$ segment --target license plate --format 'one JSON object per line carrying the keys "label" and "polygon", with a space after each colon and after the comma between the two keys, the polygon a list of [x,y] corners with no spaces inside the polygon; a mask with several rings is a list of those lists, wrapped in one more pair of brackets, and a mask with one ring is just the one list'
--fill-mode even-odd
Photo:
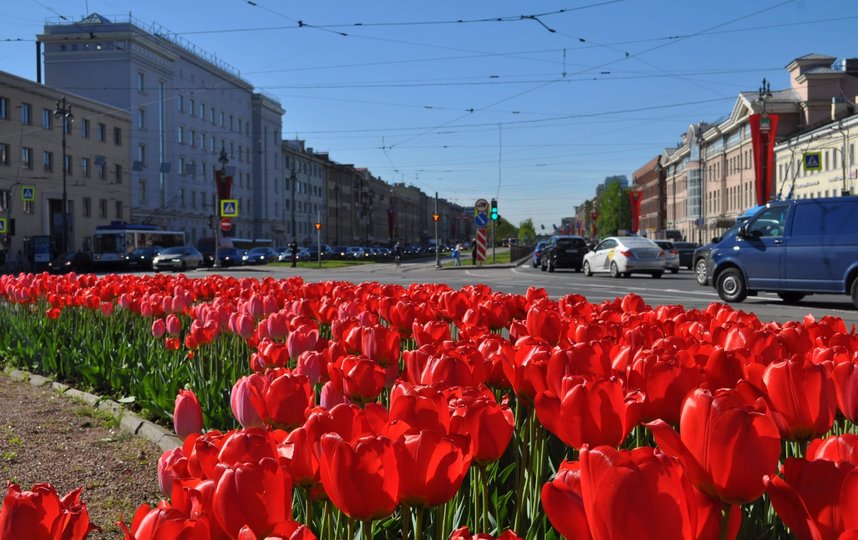
{"label": "license plate", "polygon": [[566,250],[566,253],[578,253],[578,249],[572,248],[570,248]]}

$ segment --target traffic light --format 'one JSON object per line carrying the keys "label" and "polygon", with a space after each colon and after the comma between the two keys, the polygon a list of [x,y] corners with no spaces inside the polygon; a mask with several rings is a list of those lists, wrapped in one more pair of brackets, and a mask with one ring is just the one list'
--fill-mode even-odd
{"label": "traffic light", "polygon": [[491,211],[490,216],[493,221],[497,221],[499,217],[498,215],[497,200],[492,198],[491,203]]}
{"label": "traffic light", "polygon": [[315,228],[316,230],[320,230],[321,226],[321,223],[317,222],[315,224]]}
{"label": "traffic light", "polygon": [[440,217],[441,216],[437,213],[433,213],[433,220],[434,222],[438,222]]}

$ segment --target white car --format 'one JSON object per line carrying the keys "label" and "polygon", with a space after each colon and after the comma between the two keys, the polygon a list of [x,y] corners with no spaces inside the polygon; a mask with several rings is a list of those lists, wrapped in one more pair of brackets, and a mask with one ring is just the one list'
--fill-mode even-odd
{"label": "white car", "polygon": [[587,277],[596,272],[609,272],[611,276],[617,278],[622,276],[627,277],[634,273],[649,273],[655,278],[660,278],[665,270],[665,255],[663,249],[650,240],[640,237],[607,237],[598,243],[593,250],[584,256],[583,267],[583,272]]}

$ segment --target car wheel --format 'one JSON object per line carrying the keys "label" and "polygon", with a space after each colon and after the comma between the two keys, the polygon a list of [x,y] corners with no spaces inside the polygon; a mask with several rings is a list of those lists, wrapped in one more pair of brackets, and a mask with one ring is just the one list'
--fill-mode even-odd
{"label": "car wheel", "polygon": [[624,272],[623,275],[623,277],[628,278],[630,278],[632,274],[631,272]]}
{"label": "car wheel", "polygon": [[791,292],[782,292],[776,294],[787,304],[797,304],[807,295],[803,293]]}
{"label": "car wheel", "polygon": [[548,269],[547,267],[548,272],[554,272],[555,270],[555,266],[549,259],[548,265]]}
{"label": "car wheel", "polygon": [[673,268],[672,270],[671,268],[671,273],[673,274],[677,274],[679,271],[679,269],[677,268]]}
{"label": "car wheel", "polygon": [[610,268],[610,273],[611,277],[616,278],[622,277],[617,266],[616,262],[612,262]]}
{"label": "car wheel", "polygon": [[851,287],[851,298],[856,308],[858,308],[858,278],[854,278]]}
{"label": "car wheel", "polygon": [[717,291],[720,298],[726,302],[742,302],[747,296],[747,290],[742,273],[738,268],[728,268],[721,273],[717,279]]}
{"label": "car wheel", "polygon": [[694,267],[696,276],[697,283],[702,286],[706,286],[708,281],[707,274],[707,264],[705,259],[701,258],[696,263]]}
{"label": "car wheel", "polygon": [[536,268],[538,266],[536,262],[533,262],[532,265],[533,268]]}
{"label": "car wheel", "polygon": [[[655,278],[661,278],[663,274],[663,272],[659,271],[655,271],[657,272],[653,272],[652,277]],[[674,272],[675,274],[675,271]]]}
{"label": "car wheel", "polygon": [[541,263],[540,266],[540,270],[544,272],[546,271],[546,266]]}
{"label": "car wheel", "polygon": [[585,276],[589,277],[593,275],[593,274],[591,270],[590,265],[588,261],[583,262],[583,272]]}

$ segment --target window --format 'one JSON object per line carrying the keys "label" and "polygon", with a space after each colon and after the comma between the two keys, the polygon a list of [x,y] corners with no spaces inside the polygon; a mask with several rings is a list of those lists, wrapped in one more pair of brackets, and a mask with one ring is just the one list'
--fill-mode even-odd
{"label": "window", "polygon": [[89,119],[81,119],[80,124],[80,136],[85,139],[89,139],[90,135],[90,123]]}
{"label": "window", "polygon": [[211,107],[209,113],[210,111],[210,122],[213,124],[215,124],[216,115],[215,108],[213,107]]}
{"label": "window", "polygon": [[179,160],[179,175],[183,177],[186,173],[185,163],[185,159],[180,157]]}
{"label": "window", "polygon": [[91,198],[89,197],[83,197],[82,204],[83,202],[83,216],[87,218],[91,217]]}
{"label": "window", "polygon": [[196,131],[192,129],[190,132],[189,141],[189,143],[191,147],[195,147]]}
{"label": "window", "polygon": [[143,72],[138,72],[137,75],[137,91],[140,93],[144,93],[145,89],[145,77]]}
{"label": "window", "polygon": [[42,122],[42,128],[47,129],[52,129],[52,124],[53,114],[50,109],[43,109]]}
{"label": "window", "polygon": [[122,146],[122,132],[121,128],[118,127],[114,127],[113,131],[114,137],[114,144],[118,146]]}
{"label": "window", "polygon": [[115,164],[114,175],[114,182],[117,183],[122,183],[123,171],[122,165],[120,164]]}
{"label": "window", "polygon": [[185,191],[184,189],[180,189],[180,207],[184,209],[185,207]]}
{"label": "window", "polygon": [[72,157],[68,155],[64,155],[63,160],[63,165],[64,171],[69,175],[73,174],[72,173]]}
{"label": "window", "polygon": [[184,144],[184,126],[179,125],[181,126],[178,126],[177,135],[177,142],[180,144]]}
{"label": "window", "polygon": [[196,209],[196,191],[191,191],[191,207],[192,209]]}
{"label": "window", "polygon": [[215,138],[213,135],[210,139],[209,149],[211,152],[215,152]]}
{"label": "window", "polygon": [[9,164],[9,145],[5,143],[0,143],[0,164],[8,166]]}
{"label": "window", "polygon": [[32,121],[32,114],[31,105],[28,103],[22,103],[21,108],[21,120],[22,124],[30,125]]}
{"label": "window", "polygon": [[98,126],[97,137],[97,141],[100,142],[106,142],[106,125],[103,123],[99,123]]}
{"label": "window", "polygon": [[[225,115],[223,111],[222,110],[219,114],[219,123],[221,127],[224,127],[225,123]],[[0,98],[0,99],[4,99],[5,98]]]}
{"label": "window", "polygon": [[5,120],[9,120],[9,102],[8,98],[4,97],[0,97],[0,119]]}
{"label": "window", "polygon": [[122,201],[118,200],[116,201],[115,202],[115,218],[120,221],[123,217],[123,206]]}
{"label": "window", "polygon": [[192,97],[189,100],[189,108],[188,108],[190,116],[194,117],[195,113],[195,101]]}
{"label": "window", "polygon": [[184,111],[184,97],[182,94],[178,94],[177,99],[177,109],[180,113]]}
{"label": "window", "polygon": [[96,170],[98,179],[102,180],[106,180],[106,164],[102,161],[96,160]]}
{"label": "window", "polygon": [[48,151],[43,151],[43,167],[46,172],[53,172],[53,153]]}
{"label": "window", "polygon": [[137,112],[137,127],[140,129],[145,129],[146,125],[145,108],[139,108]]}
{"label": "window", "polygon": [[237,121],[237,129],[238,133],[241,133],[242,129],[242,122],[240,118]]}
{"label": "window", "polygon": [[234,127],[234,119],[233,115],[229,115],[229,127],[230,131],[233,131]]}
{"label": "window", "polygon": [[99,199],[99,218],[106,219],[108,216],[108,199]]}
{"label": "window", "polygon": [[140,143],[138,146],[137,159],[140,163],[145,165],[146,161],[146,148],[145,144]]}
{"label": "window", "polygon": [[33,150],[28,147],[22,147],[21,158],[21,164],[22,168],[28,169],[32,169],[32,156]]}
{"label": "window", "polygon": [[81,173],[83,177],[88,178],[91,176],[91,172],[90,159],[88,158],[81,158]]}
{"label": "window", "polygon": [[239,145],[238,150],[239,160],[240,162],[243,161],[243,149],[242,145]]}
{"label": "window", "polygon": [[200,103],[199,110],[199,116],[201,120],[205,120],[205,115],[206,107],[204,103]]}

